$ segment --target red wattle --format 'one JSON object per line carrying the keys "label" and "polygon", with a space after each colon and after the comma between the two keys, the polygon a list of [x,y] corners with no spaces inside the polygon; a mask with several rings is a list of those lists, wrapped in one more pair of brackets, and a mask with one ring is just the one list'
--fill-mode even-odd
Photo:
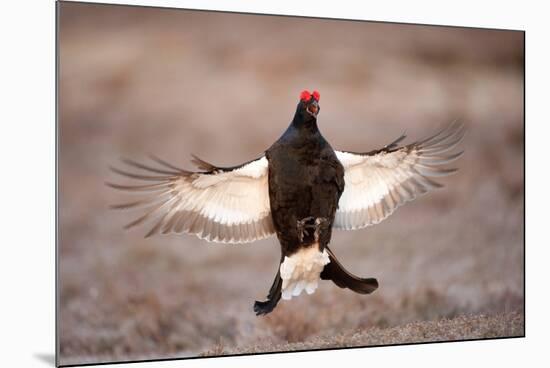
{"label": "red wattle", "polygon": [[312,95],[313,95],[314,98],[318,103],[320,99],[320,94],[319,92],[315,90]]}

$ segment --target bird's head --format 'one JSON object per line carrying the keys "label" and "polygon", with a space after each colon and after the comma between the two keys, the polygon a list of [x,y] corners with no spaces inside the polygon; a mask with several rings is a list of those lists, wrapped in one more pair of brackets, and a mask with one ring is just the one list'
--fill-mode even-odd
{"label": "bird's head", "polygon": [[307,90],[303,90],[300,95],[300,101],[297,108],[298,112],[301,116],[304,121],[308,121],[315,120],[320,110],[319,101],[320,97],[320,93],[318,91],[314,91],[311,93]]}

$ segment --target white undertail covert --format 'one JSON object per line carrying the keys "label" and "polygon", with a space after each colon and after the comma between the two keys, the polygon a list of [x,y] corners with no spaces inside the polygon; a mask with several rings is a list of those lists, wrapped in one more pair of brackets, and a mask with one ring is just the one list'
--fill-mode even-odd
{"label": "white undertail covert", "polygon": [[300,295],[304,290],[309,294],[314,293],[318,286],[320,275],[325,265],[330,262],[327,251],[319,252],[319,243],[315,243],[308,247],[301,249],[290,257],[286,256],[280,266],[280,273],[282,280],[282,299],[289,300],[294,296]]}

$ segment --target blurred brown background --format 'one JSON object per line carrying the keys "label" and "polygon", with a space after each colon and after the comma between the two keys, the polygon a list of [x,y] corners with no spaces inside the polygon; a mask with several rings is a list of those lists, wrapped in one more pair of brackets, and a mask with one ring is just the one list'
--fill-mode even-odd
{"label": "blurred brown background", "polygon": [[[516,335],[523,335],[523,34],[519,32],[248,15],[115,6],[61,3],[59,21],[59,233],[60,351],[62,364],[152,358]],[[143,160],[149,152],[188,169],[191,152],[220,165],[234,165],[256,157],[277,139],[290,122],[302,88],[321,91],[320,129],[335,149],[366,151],[384,146],[406,130],[411,141],[457,118],[468,127],[459,173],[443,180],[447,187],[402,207],[381,224],[356,232],[335,232],[332,245],[342,262],[355,274],[378,278],[381,287],[372,296],[361,296],[324,282],[314,295],[281,302],[273,314],[260,318],[252,312],[252,301],[264,299],[276,271],[280,252],[276,238],[245,245],[211,244],[188,235],[144,238],[145,228],[127,232],[121,228],[134,214],[108,210],[109,205],[129,198],[105,186],[103,182],[119,179],[107,169],[123,156]]]}

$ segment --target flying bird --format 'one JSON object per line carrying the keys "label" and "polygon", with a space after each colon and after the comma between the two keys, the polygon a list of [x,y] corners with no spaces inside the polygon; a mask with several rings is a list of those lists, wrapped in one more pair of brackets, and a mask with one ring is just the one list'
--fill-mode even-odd
{"label": "flying bird", "polygon": [[271,313],[281,299],[288,300],[303,293],[312,294],[318,286],[319,279],[333,281],[339,288],[347,288],[359,294],[370,294],[379,287],[376,278],[363,278],[353,275],[342,266],[329,246],[333,229],[356,230],[381,222],[403,204],[441,185],[432,178],[450,175],[458,169],[445,167],[464,153],[455,151],[464,135],[464,126],[455,122],[432,136],[406,145],[399,145],[405,138],[404,134],[382,148],[366,152],[335,151],[321,133],[317,123],[320,95],[316,90],[312,93],[306,90],[302,92],[292,121],[280,138],[258,158],[237,166],[223,167],[214,165],[194,156],[192,162],[198,167],[198,171],[189,171],[175,166],[155,156],[151,156],[152,163],[145,164],[131,160],[122,161],[134,170],[111,169],[118,174],[141,182],[128,184],[106,183],[113,188],[140,194],[138,200],[111,207],[118,209],[141,208],[142,215],[124,227],[131,228],[149,221],[151,226],[145,237],[160,233],[188,233],[208,241],[226,243],[246,243],[276,235],[281,247],[280,263],[266,300],[253,303],[256,315]]}

